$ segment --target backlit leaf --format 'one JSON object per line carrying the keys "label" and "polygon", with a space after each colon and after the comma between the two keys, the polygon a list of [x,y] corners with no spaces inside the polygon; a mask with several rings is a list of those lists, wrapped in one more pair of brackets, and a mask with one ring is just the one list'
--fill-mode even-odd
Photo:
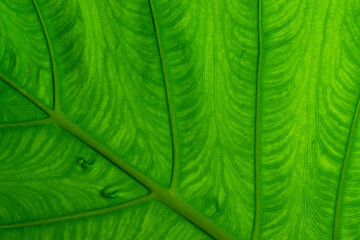
{"label": "backlit leaf", "polygon": [[360,239],[360,129],[358,125],[360,108],[360,2],[356,0],[59,0],[1,0],[0,5],[0,239],[211,239],[346,239]]}

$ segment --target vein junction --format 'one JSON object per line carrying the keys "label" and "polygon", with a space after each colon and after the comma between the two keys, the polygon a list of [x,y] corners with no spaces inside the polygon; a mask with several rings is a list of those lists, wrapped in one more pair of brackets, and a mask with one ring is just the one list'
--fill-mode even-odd
{"label": "vein junction", "polygon": [[112,152],[105,146],[96,140],[90,135],[68,119],[64,115],[61,111],[58,98],[57,73],[51,42],[42,16],[36,0],[33,0],[34,6],[36,10],[45,35],[51,60],[52,66],[54,90],[54,105],[52,109],[48,107],[8,77],[0,73],[0,78],[6,83],[48,115],[48,119],[37,120],[17,123],[1,124],[0,127],[11,127],[30,126],[51,123],[58,126],[80,140],[86,145],[115,165],[150,191],[149,195],[107,208],[90,211],[72,215],[23,223],[0,226],[0,229],[6,229],[24,227],[64,221],[112,212],[150,200],[156,200],[161,202],[195,225],[211,237],[217,239],[226,240],[235,238],[216,225],[183,200],[176,192],[176,187],[178,171],[178,156],[177,137],[169,84],[165,62],[165,58],[162,49],[154,11],[152,1],[148,0],[153,20],[161,61],[166,90],[173,145],[173,158],[174,162],[172,179],[170,188],[163,188],[148,177],[130,165],[124,160]]}

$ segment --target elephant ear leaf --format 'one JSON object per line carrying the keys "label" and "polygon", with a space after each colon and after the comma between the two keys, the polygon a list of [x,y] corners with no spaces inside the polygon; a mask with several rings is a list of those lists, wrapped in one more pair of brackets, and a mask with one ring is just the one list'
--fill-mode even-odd
{"label": "elephant ear leaf", "polygon": [[182,0],[110,0],[106,1],[84,0],[1,0],[0,8],[0,239],[245,239],[360,239],[360,118],[360,52],[359,1],[245,0],[218,0],[204,1]]}

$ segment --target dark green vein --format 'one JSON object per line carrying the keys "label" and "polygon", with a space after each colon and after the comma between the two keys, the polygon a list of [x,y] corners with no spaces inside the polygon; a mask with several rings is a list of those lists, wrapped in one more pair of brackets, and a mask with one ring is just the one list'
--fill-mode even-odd
{"label": "dark green vein", "polygon": [[255,191],[255,195],[254,219],[253,225],[252,240],[256,240],[259,239],[260,231],[261,202],[260,193],[260,180],[261,182],[260,175],[260,126],[261,128],[260,119],[260,113],[261,107],[260,105],[261,101],[260,96],[261,78],[262,56],[262,25],[261,0],[258,0],[258,59],[257,72],[256,89],[256,93],[255,124],[255,130],[254,162],[254,175],[255,183],[254,187]]}
{"label": "dark green vein", "polygon": [[45,224],[56,223],[73,220],[100,215],[113,212],[142,203],[153,199],[153,195],[150,194],[130,201],[113,206],[105,208],[88,211],[80,213],[57,217],[28,222],[19,223],[6,225],[2,225],[0,226],[0,230],[6,229],[10,229],[26,227],[41,225]]}
{"label": "dark green vein", "polygon": [[157,23],[156,16],[152,0],[149,0],[149,4],[156,37],[161,64],[162,70],[165,86],[166,96],[168,109],[171,132],[173,159],[173,163],[172,176],[171,181],[170,188],[173,192],[175,190],[177,185],[179,172],[179,156],[178,139],[176,127],[174,108],[172,102],[169,79],[166,64],[165,57],[161,42],[158,24]]}
{"label": "dark green vein", "polygon": [[356,109],[353,116],[351,127],[348,137],[347,145],[342,167],[341,174],[339,182],[336,202],[335,211],[334,221],[333,236],[333,240],[335,240],[339,239],[339,235],[340,221],[342,204],[344,193],[344,187],[346,179],[347,169],[348,169],[350,156],[356,127],[359,116],[360,108],[360,96],[357,103]]}
{"label": "dark green vein", "polygon": [[50,39],[44,20],[36,0],[32,0],[37,13],[40,22],[43,30],[47,45],[50,57],[51,67],[52,71],[53,89],[53,109],[58,109],[59,105],[59,95],[58,90],[59,92],[58,81],[58,75],[56,63],[52,45]]}
{"label": "dark green vein", "polygon": [[111,162],[141,184],[150,190],[154,197],[179,214],[210,236],[216,239],[227,240],[235,239],[196,210],[175,193],[169,189],[165,189],[156,183],[151,179],[130,165],[92,137],[66,118],[63,114],[58,111],[53,110],[47,107],[21,87],[16,84],[15,82],[0,74],[0,77],[8,84],[36,105],[46,113],[48,114],[53,123],[60,127],[80,140],[86,145]]}

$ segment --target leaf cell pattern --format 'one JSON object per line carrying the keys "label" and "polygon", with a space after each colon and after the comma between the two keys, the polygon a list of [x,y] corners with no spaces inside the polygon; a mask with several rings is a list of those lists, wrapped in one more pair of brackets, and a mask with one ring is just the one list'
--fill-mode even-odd
{"label": "leaf cell pattern", "polygon": [[356,0],[211,0],[207,1],[179,0],[110,0],[106,1],[84,0],[2,0],[0,7],[0,239],[161,239],[360,239],[360,134],[358,125],[360,108],[360,29],[359,24],[360,2]]}

